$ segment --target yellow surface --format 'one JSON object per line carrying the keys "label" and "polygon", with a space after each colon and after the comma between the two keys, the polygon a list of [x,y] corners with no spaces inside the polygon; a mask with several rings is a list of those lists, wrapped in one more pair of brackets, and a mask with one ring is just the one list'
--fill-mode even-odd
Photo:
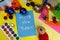
{"label": "yellow surface", "polygon": [[[42,22],[41,20],[38,19],[38,16],[41,14],[37,13],[34,12],[34,20],[35,20],[35,25],[37,27],[38,25],[43,26],[46,29],[46,31],[48,34],[49,35],[49,40],[60,40],[60,34],[58,33],[56,31],[49,27],[48,25]],[[3,18],[6,15],[4,11],[0,11],[0,26],[6,22],[8,22],[9,24],[14,23],[15,25],[14,27],[12,27],[13,29],[16,33],[19,33],[17,32],[17,26],[16,26],[16,17],[14,13],[14,18],[11,20],[8,18],[8,20],[5,20]],[[34,36],[29,36],[29,37],[21,37],[20,40],[38,40],[38,38],[37,35]],[[8,40],[7,37],[3,34],[3,32],[0,30],[0,40]],[[28,7],[22,2],[22,0],[19,0],[23,7],[25,7],[27,10],[32,10],[32,8],[31,7]],[[33,0],[34,2],[40,3],[41,2],[41,0]],[[23,5],[24,5],[24,6]]]}
{"label": "yellow surface", "polygon": [[[14,27],[11,28],[15,31],[16,34],[19,32],[17,32],[17,26],[16,26],[16,17],[14,13],[13,19],[11,20],[11,19],[9,19],[9,16],[7,20],[4,20],[4,16],[6,16],[6,13],[4,11],[0,11],[0,26],[2,26],[5,22],[9,23],[10,26],[12,22],[14,24]],[[2,34],[4,32],[0,31],[0,36],[2,36],[2,37],[0,37],[0,40],[2,40],[3,39],[3,40],[7,40],[7,39],[5,39],[5,36]],[[3,38],[4,38],[4,39]]]}

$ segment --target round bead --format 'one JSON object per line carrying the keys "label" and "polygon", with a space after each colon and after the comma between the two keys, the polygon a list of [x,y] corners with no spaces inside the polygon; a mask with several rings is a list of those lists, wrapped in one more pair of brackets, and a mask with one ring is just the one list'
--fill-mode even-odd
{"label": "round bead", "polygon": [[16,35],[18,34],[14,34],[14,37],[18,36]]}
{"label": "round bead", "polygon": [[2,30],[3,29],[6,27],[2,26]]}
{"label": "round bead", "polygon": [[11,31],[12,34],[14,34],[14,31]]}
{"label": "round bead", "polygon": [[14,14],[15,12],[13,8],[6,8],[5,11],[6,12],[10,14]]}
{"label": "round bead", "polygon": [[6,31],[6,34],[9,34],[9,31]]}
{"label": "round bead", "polygon": [[7,16],[4,16],[4,19],[7,20]]}
{"label": "round bead", "polygon": [[35,3],[34,2],[30,2],[30,5],[34,7],[35,5]]}
{"label": "round bead", "polygon": [[12,28],[9,28],[9,31],[12,31]]}
{"label": "round bead", "polygon": [[5,23],[5,26],[8,26],[8,23]]}
{"label": "round bead", "polygon": [[26,3],[27,6],[30,6],[30,3]]}
{"label": "round bead", "polygon": [[11,37],[11,34],[8,34],[9,37]]}
{"label": "round bead", "polygon": [[7,31],[6,27],[5,29],[4,27],[4,31]]}
{"label": "round bead", "polygon": [[57,23],[56,17],[51,18],[53,19],[53,23]]}
{"label": "round bead", "polygon": [[10,36],[11,40],[14,40],[14,37],[11,36],[11,38]]}
{"label": "round bead", "polygon": [[9,19],[13,19],[13,16],[11,15],[10,14]]}
{"label": "round bead", "polygon": [[8,28],[10,28],[9,24],[7,27]]}
{"label": "round bead", "polygon": [[16,37],[16,39],[19,39],[19,37]]}
{"label": "round bead", "polygon": [[25,8],[21,8],[20,11],[21,14],[26,14],[27,10]]}

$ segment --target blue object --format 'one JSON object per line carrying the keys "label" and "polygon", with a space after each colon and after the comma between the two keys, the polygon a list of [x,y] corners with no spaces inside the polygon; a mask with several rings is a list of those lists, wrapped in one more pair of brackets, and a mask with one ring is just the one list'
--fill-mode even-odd
{"label": "blue object", "polygon": [[55,6],[55,10],[60,10],[60,8],[57,6]]}
{"label": "blue object", "polygon": [[27,6],[30,6],[30,3],[26,3]]}
{"label": "blue object", "polygon": [[11,31],[12,34],[14,34],[14,31]]}
{"label": "blue object", "polygon": [[26,14],[27,10],[25,8],[21,8],[20,11],[21,14]]}
{"label": "blue object", "polygon": [[14,14],[15,12],[13,8],[7,8],[6,7],[5,12],[8,12],[10,14]]}
{"label": "blue object", "polygon": [[17,23],[18,33],[19,37],[30,36],[36,35],[36,30],[35,26],[34,19],[33,11],[27,11],[27,15],[21,15],[21,13],[19,14],[20,13],[16,13],[16,19]]}
{"label": "blue object", "polygon": [[9,28],[9,31],[12,31],[12,28]]}
{"label": "blue object", "polygon": [[5,26],[8,26],[8,23],[5,23]]}

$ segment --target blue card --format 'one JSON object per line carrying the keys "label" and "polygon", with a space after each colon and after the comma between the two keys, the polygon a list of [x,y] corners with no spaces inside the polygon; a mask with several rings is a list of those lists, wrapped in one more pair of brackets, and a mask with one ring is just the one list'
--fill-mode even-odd
{"label": "blue card", "polygon": [[34,19],[33,11],[28,11],[26,15],[22,15],[21,13],[16,13],[16,18],[18,30],[18,35],[21,37],[27,36],[31,36],[36,35],[36,30],[35,26]]}

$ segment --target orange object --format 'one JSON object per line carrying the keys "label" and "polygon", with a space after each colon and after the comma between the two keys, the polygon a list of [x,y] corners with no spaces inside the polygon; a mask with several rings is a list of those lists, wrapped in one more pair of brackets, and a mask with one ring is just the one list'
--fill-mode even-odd
{"label": "orange object", "polygon": [[2,11],[2,8],[0,6],[0,11]]}
{"label": "orange object", "polygon": [[[12,4],[11,8],[17,9],[17,10],[20,9],[21,5],[18,0],[12,0],[14,1],[10,4]],[[10,8],[9,6],[5,6],[6,8]],[[0,8],[0,12],[2,9],[3,8]]]}
{"label": "orange object", "polygon": [[16,8],[14,9],[19,8],[21,7],[21,4],[17,1],[19,0],[13,0],[12,4],[12,8]]}

